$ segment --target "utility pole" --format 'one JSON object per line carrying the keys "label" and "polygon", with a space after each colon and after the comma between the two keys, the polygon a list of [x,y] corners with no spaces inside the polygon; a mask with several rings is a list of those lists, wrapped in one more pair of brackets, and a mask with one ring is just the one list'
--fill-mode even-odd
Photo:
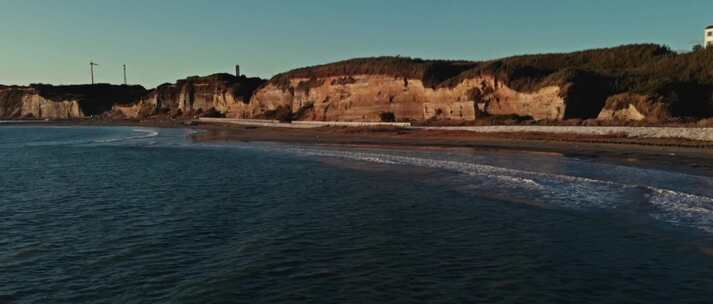
{"label": "utility pole", "polygon": [[126,64],[124,64],[123,67],[123,73],[124,85],[127,85],[126,67]]}
{"label": "utility pole", "polygon": [[98,66],[98,64],[97,64],[92,61],[90,61],[90,66],[91,80],[91,84],[93,85],[95,84],[94,77],[94,66]]}

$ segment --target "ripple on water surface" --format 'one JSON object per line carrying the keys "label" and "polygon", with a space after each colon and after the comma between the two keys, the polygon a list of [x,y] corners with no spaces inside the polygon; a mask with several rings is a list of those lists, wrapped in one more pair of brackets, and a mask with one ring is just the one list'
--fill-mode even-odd
{"label": "ripple on water surface", "polygon": [[529,153],[452,153],[368,148],[245,143],[231,144],[195,144],[185,138],[191,131],[178,129],[1,127],[0,140],[0,302],[14,300],[19,303],[210,303],[233,302],[267,303],[402,302],[575,302],[707,302],[713,294],[713,263],[705,248],[712,248],[711,178]]}

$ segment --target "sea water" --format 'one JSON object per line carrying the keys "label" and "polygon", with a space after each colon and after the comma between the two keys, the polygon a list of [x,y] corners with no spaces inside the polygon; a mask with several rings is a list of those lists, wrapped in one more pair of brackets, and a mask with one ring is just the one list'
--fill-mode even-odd
{"label": "sea water", "polygon": [[227,143],[195,143],[189,139],[194,130],[117,127],[50,127],[44,126],[0,126],[0,303],[548,303],[709,303],[713,297],[713,179],[685,172],[632,167],[553,154],[455,149],[397,149],[386,147],[307,145],[241,142]]}

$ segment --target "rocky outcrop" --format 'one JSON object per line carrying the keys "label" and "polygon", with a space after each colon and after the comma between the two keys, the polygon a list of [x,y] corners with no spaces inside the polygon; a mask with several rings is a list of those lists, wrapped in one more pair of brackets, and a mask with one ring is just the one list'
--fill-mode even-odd
{"label": "rocky outcrop", "polygon": [[65,119],[82,118],[84,115],[79,108],[79,104],[77,100],[64,100],[58,101],[50,100],[40,95],[35,89],[27,87],[2,87],[0,90],[0,117],[5,119],[22,118],[38,118]]}
{"label": "rocky outcrop", "polygon": [[114,115],[120,115],[126,118],[141,118],[164,113],[176,116],[188,116],[210,111],[215,111],[226,114],[243,112],[249,107],[251,98],[255,90],[265,82],[261,78],[236,77],[229,74],[216,74],[204,77],[195,76],[180,80],[172,84],[164,84],[150,91],[136,103],[125,105],[115,105],[112,111]]}
{"label": "rocky outcrop", "polygon": [[630,93],[622,93],[608,98],[604,107],[597,118],[600,120],[639,121],[644,121],[657,122],[669,120],[673,117],[671,110],[672,100],[659,96],[653,96]]}
{"label": "rocky outcrop", "polygon": [[127,104],[135,102],[147,92],[140,86],[117,86],[105,84],[95,85],[73,85],[67,86],[33,85],[25,87],[21,86],[0,86],[0,118],[11,119],[29,118],[34,119],[79,119],[101,114],[109,110],[116,104]]}

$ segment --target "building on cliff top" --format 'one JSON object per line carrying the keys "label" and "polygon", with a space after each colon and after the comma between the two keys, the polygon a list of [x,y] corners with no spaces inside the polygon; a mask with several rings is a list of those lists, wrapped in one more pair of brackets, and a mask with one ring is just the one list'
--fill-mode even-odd
{"label": "building on cliff top", "polygon": [[713,47],[713,25],[706,27],[705,32],[705,41],[704,45],[707,47]]}

